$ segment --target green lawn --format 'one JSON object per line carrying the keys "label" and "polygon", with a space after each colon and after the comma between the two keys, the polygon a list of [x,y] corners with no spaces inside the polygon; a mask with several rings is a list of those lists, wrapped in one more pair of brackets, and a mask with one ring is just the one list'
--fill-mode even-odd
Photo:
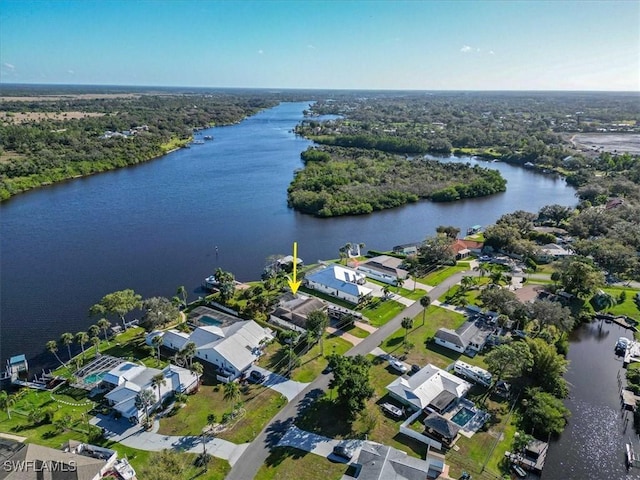
{"label": "green lawn", "polygon": [[428,285],[435,286],[439,284],[444,280],[449,277],[457,273],[469,270],[470,268],[469,262],[459,262],[456,266],[442,267],[426,276],[418,279],[419,282],[424,283]]}
{"label": "green lawn", "polygon": [[393,300],[382,300],[377,298],[360,311],[370,322],[374,327],[380,327],[402,312],[405,308],[405,306]]}
{"label": "green lawn", "polygon": [[624,291],[626,295],[626,299],[623,303],[619,303],[612,308],[607,312],[616,315],[625,315],[640,321],[640,312],[634,300],[635,296],[640,291],[629,288],[619,287],[610,287],[602,289],[613,296],[617,300],[619,300],[620,294]]}
{"label": "green lawn", "polygon": [[407,341],[414,346],[407,353],[403,343],[405,331],[402,327],[380,344],[382,349],[396,356],[403,357],[407,363],[423,366],[430,363],[442,368],[459,358],[459,353],[436,345],[431,340],[439,327],[455,329],[464,323],[465,317],[461,314],[439,307],[432,305],[426,311],[424,326],[422,324],[423,314],[418,314],[414,319],[414,328],[408,332]]}
{"label": "green lawn", "polygon": [[255,480],[314,480],[318,479],[329,480],[339,480],[346,473],[348,466],[342,463],[333,462],[323,457],[290,447],[279,447],[272,450],[269,456],[256,475]]}
{"label": "green lawn", "polygon": [[[203,385],[197,394],[190,396],[186,405],[173,415],[161,419],[159,433],[163,435],[200,435],[203,429],[207,424],[207,416],[212,413],[216,415],[218,422],[220,422],[223,414],[231,410],[230,402],[224,399],[223,385]],[[219,437],[235,443],[251,442],[267,423],[286,403],[286,399],[278,393],[260,385],[248,384],[243,386],[240,400],[244,403],[246,414],[230,429],[221,433]]]}

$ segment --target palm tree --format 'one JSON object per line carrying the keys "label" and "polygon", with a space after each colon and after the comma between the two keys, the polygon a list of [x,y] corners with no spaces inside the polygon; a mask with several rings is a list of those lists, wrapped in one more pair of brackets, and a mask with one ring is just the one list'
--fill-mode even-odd
{"label": "palm tree", "polygon": [[420,305],[424,308],[423,312],[422,323],[423,326],[425,324],[425,320],[426,312],[427,308],[429,307],[431,303],[431,299],[429,295],[424,295],[424,296],[420,298]]}
{"label": "palm tree", "polygon": [[135,399],[135,404],[136,408],[145,410],[145,422],[148,426],[149,422],[149,407],[155,403],[155,395],[151,389],[145,389],[140,391],[137,395]]}
{"label": "palm tree", "polygon": [[401,322],[401,326],[405,329],[405,334],[403,343],[406,343],[408,332],[413,326],[413,319],[409,317],[404,317]]}
{"label": "palm tree", "polygon": [[157,363],[160,364],[160,348],[163,343],[163,336],[161,335],[157,335],[153,337],[151,342],[153,347],[155,347],[157,352]]}
{"label": "palm tree", "polygon": [[71,333],[66,332],[68,333],[63,333],[60,340],[62,344],[66,346],[68,350],[69,362],[72,358],[70,346],[73,343],[74,339],[74,335]]}
{"label": "palm tree", "polygon": [[196,353],[197,347],[195,343],[193,342],[187,342],[183,348],[180,352],[181,356],[182,356],[188,361],[189,367],[190,368],[191,368],[192,360]]}
{"label": "palm tree", "polygon": [[83,361],[85,357],[85,345],[89,340],[89,336],[87,332],[81,331],[82,332],[77,332],[75,336],[75,340],[81,347]]}
{"label": "palm tree", "polygon": [[104,338],[108,345],[109,343],[107,335],[107,331],[111,326],[111,324],[109,320],[105,318],[101,318],[97,323],[97,326],[101,329],[103,330]]}
{"label": "palm tree", "polygon": [[16,402],[16,395],[9,395],[6,391],[2,390],[4,391],[0,391],[0,408],[6,411],[9,421],[11,418],[10,409]]}
{"label": "palm tree", "polygon": [[191,370],[194,374],[198,376],[197,389],[199,388],[200,384],[201,378],[204,372],[204,367],[202,363],[196,361],[192,364],[191,369]]}
{"label": "palm tree", "polygon": [[95,325],[91,325],[88,329],[88,333],[90,337],[94,337],[98,336],[101,328],[94,324]]}
{"label": "palm tree", "polygon": [[475,284],[475,279],[471,276],[463,276],[461,280],[461,285],[465,290],[466,291],[471,289]]}
{"label": "palm tree", "polygon": [[386,284],[384,284],[382,291],[383,289],[384,298],[387,299],[389,295],[390,291],[390,286]]}
{"label": "palm tree", "polygon": [[238,384],[234,381],[229,381],[231,382],[226,383],[224,387],[224,393],[223,398],[229,401],[231,405],[231,409],[233,412],[233,406],[240,397],[240,389]]}
{"label": "palm tree", "polygon": [[46,343],[46,350],[53,354],[62,366],[66,366],[66,365],[60,358],[57,353],[58,351],[58,346],[56,341],[55,340],[51,340]]}
{"label": "palm tree", "polygon": [[404,284],[405,281],[406,280],[400,277],[397,277],[396,284],[398,290],[396,291],[400,292],[400,290]]}
{"label": "palm tree", "polygon": [[94,336],[92,337],[91,338],[91,342],[95,347],[95,356],[99,355],[98,354],[99,347],[100,343],[100,339],[98,336]]}
{"label": "palm tree", "polygon": [[295,351],[294,346],[289,344],[285,344],[282,348],[284,360],[288,361],[288,369],[287,374],[290,375],[292,369],[298,366],[300,362],[299,358]]}
{"label": "palm tree", "polygon": [[157,387],[158,393],[158,401],[159,403],[162,399],[161,390],[161,386],[163,386],[167,384],[167,382],[162,372],[160,372],[152,377],[151,382],[151,386],[153,387]]}
{"label": "palm tree", "polygon": [[181,303],[185,308],[187,305],[187,301],[188,295],[185,286],[182,285],[177,288],[176,296],[181,299]]}

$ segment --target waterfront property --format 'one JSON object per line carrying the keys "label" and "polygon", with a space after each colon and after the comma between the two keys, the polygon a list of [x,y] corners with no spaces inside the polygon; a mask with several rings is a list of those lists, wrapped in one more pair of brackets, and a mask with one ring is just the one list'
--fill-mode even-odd
{"label": "waterfront property", "polygon": [[219,373],[219,378],[225,381],[233,380],[248,370],[262,353],[262,346],[273,339],[273,334],[271,330],[263,327],[251,320],[238,321],[226,327],[212,326],[198,327],[190,333],[181,332],[177,330],[168,330],[163,335],[163,346],[175,351],[181,351],[187,343],[193,342],[196,347],[196,358],[213,366]]}
{"label": "waterfront property", "polygon": [[[110,406],[120,415],[134,423],[140,422],[146,415],[145,409],[138,408],[136,398],[142,390],[152,390],[154,402],[149,408],[150,413],[159,407],[163,401],[176,393],[188,393],[197,388],[198,376],[187,369],[170,364],[162,370],[137,365],[130,362],[125,362],[107,373],[102,379],[102,386],[110,391],[104,396]],[[164,384],[153,385],[153,377],[162,374]]]}
{"label": "waterfront property", "polygon": [[549,443],[535,439],[534,439],[530,442],[529,442],[522,452],[515,453],[507,451],[505,455],[512,463],[537,474],[541,474],[545,464]]}
{"label": "waterfront property", "polygon": [[314,311],[326,311],[327,307],[326,303],[318,298],[300,294],[293,296],[289,294],[285,294],[280,300],[270,317],[270,323],[282,326],[291,330],[302,332],[305,331],[308,314]]}
{"label": "waterfront property", "polygon": [[363,273],[368,277],[388,284],[395,285],[397,284],[399,279],[404,281],[410,273],[402,267],[403,261],[404,260],[386,255],[381,255],[370,259],[358,266],[358,271]]}
{"label": "waterfront property", "polygon": [[350,268],[337,265],[332,265],[315,272],[307,276],[304,281],[307,287],[346,301],[355,305],[359,304],[369,298],[372,294],[373,290],[365,286],[366,278],[364,274]]}

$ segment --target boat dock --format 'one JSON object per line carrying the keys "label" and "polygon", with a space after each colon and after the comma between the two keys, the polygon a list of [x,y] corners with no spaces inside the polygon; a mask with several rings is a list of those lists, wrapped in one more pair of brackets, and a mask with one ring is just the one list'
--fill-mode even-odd
{"label": "boat dock", "polygon": [[627,347],[625,351],[623,362],[623,368],[625,368],[632,362],[640,362],[640,342],[631,341]]}

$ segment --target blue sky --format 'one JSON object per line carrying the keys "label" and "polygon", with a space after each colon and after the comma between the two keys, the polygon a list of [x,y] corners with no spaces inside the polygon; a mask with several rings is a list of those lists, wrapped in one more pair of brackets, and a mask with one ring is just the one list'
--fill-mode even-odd
{"label": "blue sky", "polygon": [[0,0],[0,80],[4,83],[36,83],[285,88],[472,90],[640,90],[640,0],[611,1],[479,1],[314,1],[102,0],[52,1]]}

